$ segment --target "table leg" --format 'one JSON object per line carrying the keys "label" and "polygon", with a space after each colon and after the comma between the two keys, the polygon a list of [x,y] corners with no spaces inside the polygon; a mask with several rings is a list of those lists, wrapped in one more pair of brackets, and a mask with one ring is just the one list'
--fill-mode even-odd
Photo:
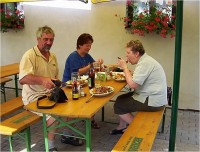
{"label": "table leg", "polygon": [[18,97],[18,78],[16,73],[15,78],[15,85],[16,97]]}
{"label": "table leg", "polygon": [[86,152],[90,152],[91,150],[91,119],[86,119]]}
{"label": "table leg", "polygon": [[44,136],[45,144],[45,148],[46,152],[49,152],[48,137],[47,128],[46,120],[46,116],[47,115],[43,114],[43,126]]}
{"label": "table leg", "polygon": [[102,107],[102,122],[104,122],[104,107]]}

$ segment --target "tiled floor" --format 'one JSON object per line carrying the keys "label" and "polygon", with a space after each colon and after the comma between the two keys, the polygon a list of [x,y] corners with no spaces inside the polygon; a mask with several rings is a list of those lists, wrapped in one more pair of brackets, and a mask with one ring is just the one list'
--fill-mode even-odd
{"label": "tiled floor", "polygon": [[[200,151],[199,142],[199,112],[189,111],[183,110],[179,110],[178,113],[177,126],[176,143],[176,147],[175,151]],[[101,128],[96,130],[92,128],[92,151],[111,151],[117,141],[120,137],[120,135],[109,135],[109,132],[117,126],[117,124],[113,124],[109,123],[101,122],[101,110],[95,116],[97,121],[99,121]],[[167,109],[167,112],[165,124],[165,130],[163,134],[158,132],[153,146],[152,151],[168,151],[169,143],[170,125],[171,113],[171,109]],[[42,127],[42,123],[40,122],[31,127],[31,135],[32,151],[44,151],[44,144]],[[78,147],[76,147],[69,145],[62,144],[60,141],[60,136],[56,136],[56,141],[59,151],[85,151],[85,145]],[[118,118],[113,112],[113,103],[108,103],[105,108],[106,121],[118,122]],[[23,142],[17,136],[13,139],[15,140],[14,145],[14,151],[26,151],[25,147],[25,143]],[[1,136],[1,151],[9,151],[9,145],[7,136]],[[13,90],[9,90],[7,94],[8,100],[14,97],[14,93]]]}

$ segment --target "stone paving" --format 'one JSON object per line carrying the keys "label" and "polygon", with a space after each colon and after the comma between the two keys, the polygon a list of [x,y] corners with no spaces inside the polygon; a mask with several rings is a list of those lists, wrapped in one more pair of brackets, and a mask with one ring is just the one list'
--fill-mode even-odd
{"label": "stone paving", "polygon": [[[175,151],[200,151],[199,140],[200,135],[199,134],[199,112],[183,110],[178,110],[177,128],[176,141]],[[117,141],[120,137],[120,135],[109,135],[109,132],[117,126],[117,124],[101,122],[101,109],[95,116],[96,119],[101,127],[100,129],[92,129],[92,151],[111,151]],[[165,123],[165,128],[164,133],[160,133],[161,127],[158,132],[151,151],[168,151],[169,143],[170,128],[171,110],[170,108],[167,108],[167,113]],[[31,141],[32,151],[45,151],[44,143],[42,127],[42,123],[41,121],[31,126]],[[59,134],[56,138],[56,144],[60,152],[61,151],[85,151],[85,145],[78,147],[64,144],[60,142],[60,137]],[[118,122],[118,118],[113,112],[113,103],[109,102],[105,107],[105,121]],[[25,143],[15,135],[14,140],[14,151],[22,151],[20,152],[26,151],[25,147]],[[7,136],[1,135],[1,151],[9,151],[9,144]],[[8,99],[14,97],[13,92],[6,95]]]}

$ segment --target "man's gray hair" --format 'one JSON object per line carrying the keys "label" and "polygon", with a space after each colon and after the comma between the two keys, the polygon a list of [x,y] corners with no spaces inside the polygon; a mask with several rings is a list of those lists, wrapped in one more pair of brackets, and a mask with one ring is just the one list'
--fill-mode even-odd
{"label": "man's gray hair", "polygon": [[36,33],[37,38],[40,38],[41,37],[43,33],[49,34],[53,34],[54,37],[55,35],[55,34],[53,30],[49,27],[45,25],[46,26],[40,27],[39,27]]}

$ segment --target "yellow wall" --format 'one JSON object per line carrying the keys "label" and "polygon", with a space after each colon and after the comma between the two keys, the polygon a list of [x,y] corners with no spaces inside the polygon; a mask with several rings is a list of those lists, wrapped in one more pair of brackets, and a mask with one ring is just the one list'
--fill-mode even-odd
{"label": "yellow wall", "polygon": [[[136,35],[130,34],[124,29],[123,24],[115,14],[119,14],[122,18],[125,14],[125,1],[113,1],[115,2],[99,3],[91,6],[91,10],[83,10],[64,8],[52,8],[24,5],[25,15],[25,29],[20,32],[10,32],[1,34],[1,65],[3,65],[15,62],[19,62],[24,52],[35,45],[36,43],[35,31],[39,26],[48,25],[52,27],[55,31],[56,35],[52,50],[57,56],[59,62],[60,74],[61,79],[63,73],[65,61],[67,57],[76,47],[76,40],[79,35],[85,32],[92,34],[94,38],[94,42],[90,54],[95,58],[104,57],[105,64],[116,63],[118,56],[124,57],[125,55],[124,47],[127,42],[132,39],[138,39],[142,41],[147,53],[153,57],[161,63],[166,73],[169,87],[173,85],[175,39],[165,39],[155,34],[151,34],[141,37]],[[183,36],[182,49],[181,78],[180,83],[179,108],[190,109],[199,109],[199,1],[193,1],[191,2],[187,1],[184,4]]]}

